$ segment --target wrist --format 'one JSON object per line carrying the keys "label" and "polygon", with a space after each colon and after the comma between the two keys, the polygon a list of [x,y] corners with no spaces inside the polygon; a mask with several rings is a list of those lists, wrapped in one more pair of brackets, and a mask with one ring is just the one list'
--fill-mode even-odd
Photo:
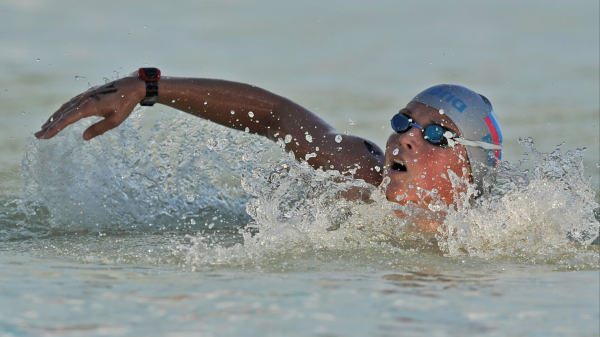
{"label": "wrist", "polygon": [[152,106],[158,101],[159,91],[159,81],[161,77],[161,71],[157,68],[140,68],[138,71],[138,76],[141,80],[145,82],[145,95],[143,99],[138,103],[142,106]]}

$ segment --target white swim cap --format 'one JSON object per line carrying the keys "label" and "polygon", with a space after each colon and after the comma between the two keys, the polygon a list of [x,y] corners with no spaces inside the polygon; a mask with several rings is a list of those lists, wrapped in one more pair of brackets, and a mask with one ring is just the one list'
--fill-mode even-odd
{"label": "white swim cap", "polygon": [[[441,111],[451,119],[461,133],[460,137],[469,140],[473,140],[501,146],[502,142],[502,136],[499,124],[491,104],[487,98],[465,87],[458,85],[441,84],[427,89],[417,95],[411,102],[418,102],[434,108]],[[465,146],[467,153],[474,183],[481,188],[483,177],[490,167],[495,167],[501,156],[501,149],[486,149],[479,146]]]}

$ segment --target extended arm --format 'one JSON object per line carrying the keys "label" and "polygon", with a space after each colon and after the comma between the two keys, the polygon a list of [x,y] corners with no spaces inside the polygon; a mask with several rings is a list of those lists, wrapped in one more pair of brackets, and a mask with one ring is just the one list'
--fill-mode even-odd
{"label": "extended arm", "polygon": [[[306,109],[287,99],[262,89],[250,85],[220,80],[164,77],[160,80],[158,103],[166,105],[225,126],[239,130],[244,130],[264,136],[274,141],[281,139],[285,140],[286,149],[293,151],[296,157],[307,160],[310,165],[316,168],[333,169],[343,172],[356,168],[355,177],[375,185],[381,182],[381,169],[383,161],[383,153],[376,145],[354,136],[341,135],[343,141],[339,143],[334,139],[340,134],[324,121]],[[83,118],[96,115],[105,118],[87,129],[83,136],[87,141],[121,124],[145,95],[145,83],[136,77],[127,77],[87,91],[63,105],[42,127],[35,137],[46,139],[52,137],[67,126]]]}

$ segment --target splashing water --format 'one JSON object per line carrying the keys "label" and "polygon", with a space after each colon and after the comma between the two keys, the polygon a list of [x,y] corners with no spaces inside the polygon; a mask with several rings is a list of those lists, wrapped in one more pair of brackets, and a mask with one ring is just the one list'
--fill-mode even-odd
{"label": "splashing water", "polygon": [[[81,138],[82,132],[93,120],[87,120],[65,130],[51,141],[31,140],[25,151],[22,167],[26,187],[23,202],[44,207],[50,214],[47,225],[52,228],[75,231],[80,230],[104,231],[109,230],[121,230],[134,231],[153,223],[155,229],[186,228],[191,230],[198,229],[190,220],[203,224],[216,216],[220,224],[238,223],[250,220],[244,211],[248,196],[239,183],[241,175],[249,173],[252,168],[270,148],[264,144],[269,142],[248,134],[228,132],[207,122],[198,120],[184,115],[175,117],[172,112],[164,114],[161,121],[154,127],[146,149],[141,142],[140,124],[143,114],[136,112],[121,127],[86,143]],[[187,225],[179,220],[182,214],[188,215]]]}
{"label": "splashing water", "polygon": [[[595,193],[583,173],[583,150],[561,152],[560,145],[551,153],[541,153],[536,150],[532,138],[519,140],[527,149],[522,160],[515,164],[505,162],[501,163],[495,175],[489,177],[485,184],[491,187],[485,195],[473,205],[459,204],[458,210],[450,209],[439,238],[440,247],[448,256],[457,257],[466,255],[485,258],[503,258],[523,260],[534,262],[556,263],[577,268],[584,266],[599,266],[598,249],[585,248],[598,238],[599,220],[597,214],[600,209],[594,199]],[[533,172],[529,173],[528,166],[533,166]]]}
{"label": "splashing water", "polygon": [[[5,204],[13,226],[5,226],[0,240],[65,235],[72,233],[123,233],[134,237],[143,233],[165,234],[157,245],[144,238],[149,252],[145,260],[181,264],[196,270],[216,266],[255,265],[261,261],[280,263],[299,258],[355,261],[356,256],[376,256],[390,261],[421,250],[451,258],[471,257],[546,263],[568,268],[599,268],[598,247],[588,245],[598,237],[598,219],[593,216],[599,209],[594,194],[583,174],[583,151],[539,153],[530,139],[522,141],[527,151],[517,164],[502,162],[496,173],[486,178],[483,196],[475,199],[473,186],[461,197],[457,206],[448,208],[439,203],[431,204],[431,211],[445,211],[446,216],[435,239],[421,234],[413,226],[410,217],[398,219],[393,211],[398,210],[410,215],[436,216],[411,205],[401,205],[386,201],[383,190],[353,178],[347,173],[317,170],[285,153],[276,144],[255,135],[233,131],[179,112],[167,111],[152,129],[148,143],[142,144],[141,122],[144,114],[139,110],[119,128],[86,143],[80,137],[92,120],[80,121],[49,141],[29,140],[22,163],[25,188],[23,197]],[[119,248],[119,262],[132,254],[132,249]],[[449,178],[459,185],[458,177],[449,172]],[[431,194],[435,201],[436,192],[421,191]]]}

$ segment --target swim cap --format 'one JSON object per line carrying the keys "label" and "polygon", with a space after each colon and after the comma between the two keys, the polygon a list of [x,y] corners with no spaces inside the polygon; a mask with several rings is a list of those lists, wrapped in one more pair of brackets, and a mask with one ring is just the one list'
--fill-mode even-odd
{"label": "swim cap", "polygon": [[[487,98],[465,87],[458,85],[441,84],[427,89],[417,95],[411,102],[418,102],[439,110],[449,117],[455,124],[464,139],[484,142],[497,145],[502,145],[502,136],[499,124],[491,104]],[[475,146],[465,146],[474,183],[482,188],[482,179],[490,167],[495,167],[501,156],[501,149],[486,149]]]}

